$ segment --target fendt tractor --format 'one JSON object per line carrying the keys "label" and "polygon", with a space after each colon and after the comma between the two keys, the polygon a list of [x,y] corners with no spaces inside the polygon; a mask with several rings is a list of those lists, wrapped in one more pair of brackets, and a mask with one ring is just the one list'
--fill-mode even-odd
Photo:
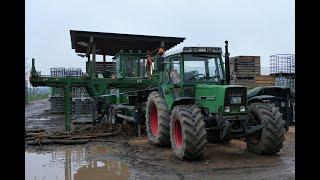
{"label": "fendt tractor", "polygon": [[[230,85],[228,41],[225,45],[224,62],[222,48],[218,47],[185,47],[181,50],[170,54],[166,51],[182,42],[186,38],[153,36],[77,31],[71,30],[71,44],[76,53],[85,53],[84,57],[88,57],[89,73],[82,77],[54,77],[42,76],[35,69],[35,63],[33,59],[30,81],[34,86],[64,87],[65,111],[65,126],[67,130],[71,130],[71,119],[70,88],[77,86],[85,87],[97,106],[97,114],[92,122],[97,124],[110,123],[121,123],[126,122],[134,124],[140,134],[140,125],[145,125],[148,138],[151,144],[159,146],[171,146],[176,156],[182,160],[200,160],[204,158],[205,147],[207,142],[218,143],[216,142],[226,143],[233,139],[240,139],[246,141],[248,151],[260,154],[276,154],[283,146],[285,129],[283,120],[278,108],[270,103],[259,102],[247,104],[247,90],[244,86]],[[95,74],[96,55],[102,55],[105,62],[105,55],[112,56],[116,64],[116,73]]]}

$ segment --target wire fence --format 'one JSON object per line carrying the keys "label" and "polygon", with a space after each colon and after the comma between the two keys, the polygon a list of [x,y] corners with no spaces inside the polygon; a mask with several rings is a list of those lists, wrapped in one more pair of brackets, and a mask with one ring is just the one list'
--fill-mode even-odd
{"label": "wire fence", "polygon": [[277,54],[275,55],[271,55],[270,58],[270,72],[271,74],[284,73],[295,73],[295,55],[293,54]]}

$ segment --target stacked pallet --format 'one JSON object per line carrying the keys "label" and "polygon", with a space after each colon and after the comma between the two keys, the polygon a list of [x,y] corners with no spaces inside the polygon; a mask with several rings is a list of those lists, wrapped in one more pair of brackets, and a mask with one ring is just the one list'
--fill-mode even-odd
{"label": "stacked pallet", "polygon": [[231,79],[235,79],[234,78],[238,80],[242,79],[247,80],[254,80],[255,78],[255,76],[260,75],[260,56],[236,56],[234,57],[230,57],[230,61],[229,63]]}
{"label": "stacked pallet", "polygon": [[274,86],[275,84],[275,78],[273,76],[267,75],[259,75],[261,76],[256,76],[255,78],[255,82],[256,86]]}

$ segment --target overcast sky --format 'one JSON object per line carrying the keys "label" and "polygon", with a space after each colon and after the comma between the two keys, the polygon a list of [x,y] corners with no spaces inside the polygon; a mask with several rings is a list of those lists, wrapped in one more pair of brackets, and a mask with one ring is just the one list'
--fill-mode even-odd
{"label": "overcast sky", "polygon": [[[70,30],[79,30],[105,32],[182,37],[187,39],[175,48],[186,46],[217,46],[224,47],[224,41],[228,39],[231,56],[248,55],[261,56],[261,67],[269,67],[269,55],[281,53],[295,53],[295,32],[294,11],[295,7],[294,0],[178,0],[163,0],[159,1],[143,0],[30,0],[26,2],[25,47],[25,54],[30,68],[31,57],[36,59],[36,69],[44,74],[50,74],[50,67],[76,67],[85,68],[85,59],[77,56],[71,48]],[[102,62],[102,57],[98,55],[97,60]]]}

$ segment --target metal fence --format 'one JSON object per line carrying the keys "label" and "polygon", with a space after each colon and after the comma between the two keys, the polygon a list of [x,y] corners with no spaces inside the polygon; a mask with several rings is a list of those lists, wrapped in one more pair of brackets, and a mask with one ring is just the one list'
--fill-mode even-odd
{"label": "metal fence", "polygon": [[295,55],[293,54],[277,54],[275,55],[271,55],[270,58],[270,72],[271,74],[286,73],[295,73]]}
{"label": "metal fence", "polygon": [[87,98],[73,98],[74,112],[74,122],[77,123],[81,123],[92,122],[94,117],[96,117],[96,113],[93,99],[91,98],[85,97]]}
{"label": "metal fence", "polygon": [[68,77],[79,77],[83,75],[82,70],[81,68],[67,68],[65,71],[65,76]]}
{"label": "metal fence", "polygon": [[50,111],[52,113],[64,113],[64,98],[62,97],[49,97],[50,105],[51,106]]}
{"label": "metal fence", "polygon": [[278,76],[280,77],[275,77],[275,85],[278,86],[284,87],[288,87],[294,90],[295,88],[295,79],[296,78],[292,77]]}
{"label": "metal fence", "polygon": [[55,68],[50,68],[50,76],[53,77],[65,77],[66,73],[66,72],[65,68],[61,67],[57,67]]}
{"label": "metal fence", "polygon": [[[85,87],[72,87],[71,90],[71,95],[70,102],[71,100],[73,119],[74,117],[74,122],[78,123],[87,122],[92,122],[92,121],[96,114],[94,103],[93,99],[91,98],[90,97]],[[51,113],[64,113],[64,88],[62,87],[52,87],[51,89],[50,100],[49,98],[51,105]],[[79,77],[83,75],[81,68],[64,68],[59,67],[55,68],[50,68],[51,76],[52,77]]]}

